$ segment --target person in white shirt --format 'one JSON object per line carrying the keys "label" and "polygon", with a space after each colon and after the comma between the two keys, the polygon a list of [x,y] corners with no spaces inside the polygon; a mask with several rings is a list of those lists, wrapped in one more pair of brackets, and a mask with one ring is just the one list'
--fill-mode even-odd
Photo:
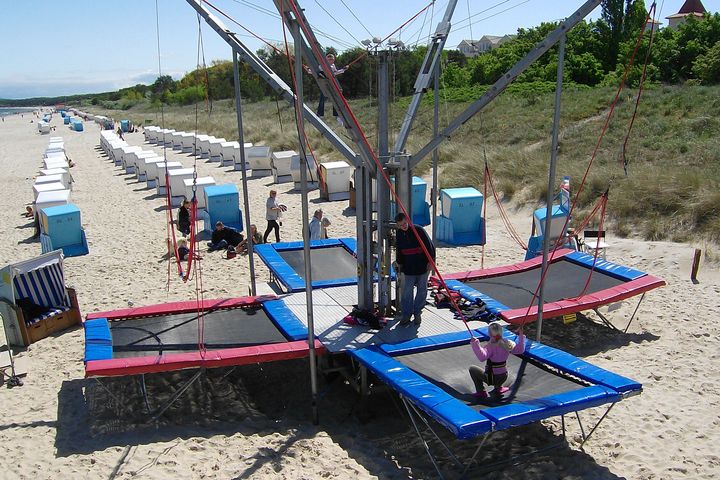
{"label": "person in white shirt", "polygon": [[[326,59],[330,67],[333,76],[337,76],[345,72],[348,67],[346,66],[340,69],[337,68],[335,64],[335,56],[331,53],[326,54]],[[321,117],[324,116],[325,104],[326,98],[321,91],[317,111],[317,115]],[[342,124],[342,122],[334,105],[333,106],[333,116],[338,118],[338,122]]]}
{"label": "person in white shirt", "polygon": [[263,236],[263,243],[267,243],[268,236],[273,229],[275,232],[276,242],[280,242],[280,236],[278,218],[283,210],[283,206],[277,202],[276,198],[277,194],[276,190],[271,190],[268,198],[266,202],[266,219],[268,224]]}
{"label": "person in white shirt", "polygon": [[314,213],[313,217],[309,224],[309,228],[310,240],[318,240],[322,238],[322,225],[323,213],[322,209],[317,209]]}

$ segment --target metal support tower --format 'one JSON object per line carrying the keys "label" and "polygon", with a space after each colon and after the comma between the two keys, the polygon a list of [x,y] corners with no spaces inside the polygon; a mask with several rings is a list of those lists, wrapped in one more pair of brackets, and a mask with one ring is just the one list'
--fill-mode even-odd
{"label": "metal support tower", "polygon": [[[391,250],[390,241],[391,235],[390,222],[392,221],[390,207],[391,202],[390,193],[390,188],[382,178],[378,175],[376,182],[377,242],[375,246],[375,250],[378,261],[378,307],[380,311],[389,314],[391,303],[391,291],[390,262]],[[375,52],[378,62],[378,77],[377,81],[378,95],[378,143],[377,147],[378,157],[384,168],[386,168],[389,155],[389,103],[388,99],[389,89],[389,60],[392,52],[385,50]]]}
{"label": "metal support tower", "polygon": [[[302,57],[324,95],[332,101],[344,123],[346,131],[357,147],[358,153],[353,152],[308,106],[302,105],[303,117],[311,123],[356,167],[357,229],[358,251],[358,287],[359,307],[366,310],[373,309],[373,271],[379,267],[380,274],[387,254],[386,241],[389,236],[384,224],[390,213],[378,206],[379,223],[372,220],[372,179],[378,177],[375,155],[345,101],[325,59],[324,52],[296,0],[273,0],[284,22],[290,27],[296,22],[300,33],[295,38],[297,53],[302,52]],[[510,83],[563,37],[572,28],[600,4],[602,0],[588,0],[495,83],[485,94],[449,123],[447,127],[411,157],[404,150],[421,99],[431,82],[450,28],[450,22],[457,0],[450,0],[443,17],[436,30],[416,81],[414,95],[405,117],[393,150],[384,155],[384,145],[378,145],[379,157],[389,173],[394,174],[398,201],[410,208],[412,169],[426,156],[437,149],[440,143],[497,97]],[[264,79],[289,102],[295,102],[294,94],[283,80],[239,41],[237,37],[206,9],[199,0],[186,0],[237,53]],[[373,231],[380,228],[381,241],[373,243]],[[381,187],[377,187],[379,195],[385,197]],[[385,302],[385,293],[381,292],[381,302]]]}

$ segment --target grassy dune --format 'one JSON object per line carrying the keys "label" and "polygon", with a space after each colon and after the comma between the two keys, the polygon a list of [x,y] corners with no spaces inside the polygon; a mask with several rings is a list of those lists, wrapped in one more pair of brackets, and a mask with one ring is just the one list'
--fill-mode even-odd
{"label": "grassy dune", "polygon": [[[610,187],[607,226],[617,235],[631,234],[654,240],[685,241],[692,237],[720,244],[720,87],[685,86],[681,87],[655,86],[644,92],[626,154],[629,164],[627,177],[622,167],[621,152],[635,102],[636,91],[626,90],[621,98],[580,198],[577,219],[583,218],[603,191]],[[483,182],[483,161],[486,157],[505,200],[534,205],[544,200],[546,189],[554,94],[505,94],[460,128],[440,149],[441,187],[473,185],[481,189]],[[590,159],[615,92],[608,88],[566,90],[563,96],[558,176],[571,175],[573,188],[577,188]],[[128,118],[137,123],[147,120],[160,126],[163,115],[166,128],[205,132],[230,139],[238,138],[233,100],[213,103],[212,113],[208,114],[203,105],[182,107],[165,107],[162,115],[145,104],[127,110],[102,112],[117,119]],[[292,108],[283,102],[262,102],[243,105],[246,141],[271,145],[276,149],[298,149]],[[424,101],[407,147],[409,152],[418,151],[432,136],[432,102]],[[350,103],[372,144],[376,143],[376,106],[370,99],[356,99]],[[312,147],[321,160],[340,159],[329,144],[310,126],[308,133]],[[441,105],[441,128],[470,103],[443,101]],[[397,132],[409,100],[403,97],[391,106],[391,131]],[[430,161],[429,157],[420,164],[420,172],[429,170]],[[326,120],[337,131],[341,131],[327,111]]]}

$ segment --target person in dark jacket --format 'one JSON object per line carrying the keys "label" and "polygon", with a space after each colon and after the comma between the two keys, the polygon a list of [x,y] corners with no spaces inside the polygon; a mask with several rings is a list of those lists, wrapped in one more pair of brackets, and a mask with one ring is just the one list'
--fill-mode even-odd
{"label": "person in dark jacket", "polygon": [[188,236],[190,233],[190,200],[184,199],[179,209],[178,214],[178,219],[177,221],[178,229],[184,236]]}
{"label": "person in dark jacket", "polygon": [[[396,240],[397,264],[399,272],[403,274],[401,290],[401,308],[400,325],[406,325],[410,323],[410,317],[414,316],[414,325],[419,326],[421,322],[421,313],[426,301],[428,277],[431,271],[431,265],[424,251],[414,233],[404,213],[398,213],[395,218],[397,225]],[[426,249],[434,261],[435,257],[435,247],[422,226],[414,225],[416,230]]]}
{"label": "person in dark jacket", "polygon": [[222,249],[234,248],[243,241],[244,237],[242,234],[233,228],[227,227],[220,221],[218,221],[211,237],[211,241],[208,245],[210,251]]}

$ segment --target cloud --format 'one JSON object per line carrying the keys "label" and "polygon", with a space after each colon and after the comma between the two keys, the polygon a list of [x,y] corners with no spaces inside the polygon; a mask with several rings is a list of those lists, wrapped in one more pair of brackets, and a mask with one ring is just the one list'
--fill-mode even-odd
{"label": "cloud", "polygon": [[[16,76],[10,77],[0,77],[0,98],[15,99],[38,97],[51,97],[67,95],[98,93],[112,91],[138,84],[152,84],[158,76],[157,72],[148,71],[132,72],[120,72],[106,71],[94,74],[57,76],[49,72],[45,77]],[[164,73],[172,76],[176,79],[181,77],[185,73],[179,71],[169,71]]]}

